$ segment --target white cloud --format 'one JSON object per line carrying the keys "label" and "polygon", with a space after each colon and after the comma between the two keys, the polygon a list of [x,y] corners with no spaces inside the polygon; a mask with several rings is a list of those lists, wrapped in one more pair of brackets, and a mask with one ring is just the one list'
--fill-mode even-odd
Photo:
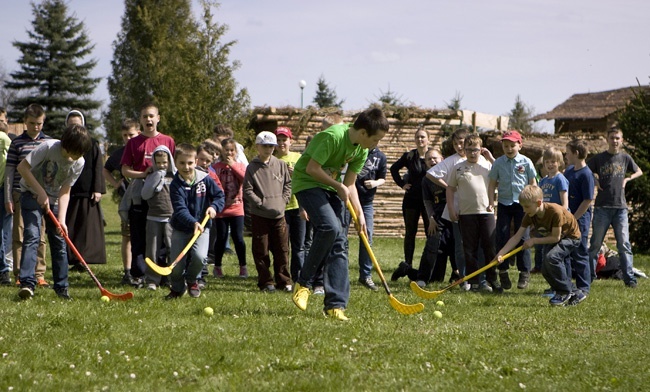
{"label": "white cloud", "polygon": [[395,62],[399,61],[400,58],[399,54],[390,52],[384,52],[374,51],[370,53],[371,60],[376,63],[388,63]]}

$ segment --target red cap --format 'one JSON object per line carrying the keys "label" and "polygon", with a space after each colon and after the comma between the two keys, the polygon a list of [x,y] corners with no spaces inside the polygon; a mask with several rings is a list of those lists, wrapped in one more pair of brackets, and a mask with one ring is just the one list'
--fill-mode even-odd
{"label": "red cap", "polygon": [[521,144],[522,144],[522,137],[520,133],[518,131],[514,130],[509,130],[505,132],[504,132],[501,140],[508,140],[513,142],[517,142]]}
{"label": "red cap", "polygon": [[292,139],[292,133],[290,129],[286,127],[278,127],[275,132],[277,136],[283,135],[291,139]]}

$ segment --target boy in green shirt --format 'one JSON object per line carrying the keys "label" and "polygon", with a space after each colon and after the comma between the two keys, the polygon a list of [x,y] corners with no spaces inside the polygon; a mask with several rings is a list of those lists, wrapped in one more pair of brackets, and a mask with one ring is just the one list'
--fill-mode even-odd
{"label": "boy in green shirt", "polygon": [[[357,175],[363,167],[368,153],[368,149],[373,149],[386,134],[389,127],[388,122],[381,110],[374,108],[362,112],[352,124],[335,125],[315,135],[312,141],[294,167],[291,190],[295,194],[301,208],[305,210],[314,228],[312,245],[294,287],[293,301],[299,309],[305,310],[311,293],[309,285],[319,266],[323,265],[325,278],[324,283],[325,294],[324,303],[324,311],[327,316],[343,321],[348,320],[344,313],[349,297],[350,291],[346,245],[347,240],[344,219],[344,212],[347,201],[351,202],[359,219],[361,230],[366,231],[366,225],[355,185]],[[342,183],[340,180],[341,170],[347,163],[348,167]]]}

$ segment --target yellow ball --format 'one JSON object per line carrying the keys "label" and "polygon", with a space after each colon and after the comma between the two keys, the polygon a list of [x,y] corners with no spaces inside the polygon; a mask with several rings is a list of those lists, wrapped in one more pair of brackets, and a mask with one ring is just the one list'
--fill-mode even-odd
{"label": "yellow ball", "polygon": [[210,316],[211,316],[215,313],[214,312],[213,308],[209,307],[205,307],[203,311],[205,315]]}
{"label": "yellow ball", "polygon": [[441,306],[441,307],[445,305],[443,301],[437,301],[436,304],[437,306]]}
{"label": "yellow ball", "polygon": [[109,301],[110,303],[110,299],[109,297],[104,295],[105,296],[103,296],[100,298],[102,302],[108,303]]}
{"label": "yellow ball", "polygon": [[442,314],[440,311],[434,311],[433,315],[437,318],[442,318],[443,315]]}

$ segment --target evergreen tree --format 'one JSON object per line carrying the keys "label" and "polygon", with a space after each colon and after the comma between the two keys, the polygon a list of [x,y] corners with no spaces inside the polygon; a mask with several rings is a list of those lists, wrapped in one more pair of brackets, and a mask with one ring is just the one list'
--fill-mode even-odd
{"label": "evergreen tree", "polygon": [[11,102],[10,118],[15,121],[22,121],[24,109],[31,103],[37,103],[44,107],[46,114],[44,129],[49,135],[56,137],[62,133],[66,116],[70,109],[79,109],[84,113],[87,127],[91,130],[99,124],[92,116],[92,112],[100,107],[100,102],[90,98],[101,78],[90,78],[90,73],[98,62],[93,59],[84,62],[85,58],[90,55],[93,49],[82,22],[78,21],[74,14],[69,16],[67,6],[63,0],[45,0],[39,4],[32,4],[33,14],[32,29],[28,30],[29,42],[14,41],[13,45],[23,53],[18,62],[21,67],[19,71],[11,73],[12,80],[5,83],[7,89],[24,92]]}
{"label": "evergreen tree", "polygon": [[404,106],[404,101],[403,97],[390,89],[390,86],[388,86],[388,90],[384,91],[380,90],[380,96],[375,96],[376,101],[384,105],[393,106]]}
{"label": "evergreen tree", "polygon": [[650,171],[650,90],[635,89],[635,96],[619,114],[619,126],[623,132],[624,138],[633,148],[628,151],[645,175],[630,182],[626,186],[626,195],[628,203],[633,207],[630,211],[629,221],[630,239],[637,249],[643,252],[650,250],[650,238],[648,234],[650,230],[650,201],[648,197],[650,193],[650,179],[648,175]]}
{"label": "evergreen tree", "polygon": [[331,107],[341,108],[345,100],[341,100],[337,102],[338,98],[336,93],[334,89],[329,86],[322,74],[317,81],[317,90],[313,102],[319,109]]}
{"label": "evergreen tree", "polygon": [[451,110],[461,110],[461,105],[463,97],[460,93],[460,92],[456,91],[455,96],[449,101],[451,102],[445,102],[446,107]]}
{"label": "evergreen tree", "polygon": [[179,141],[196,143],[210,136],[213,126],[221,122],[229,123],[236,130],[243,131],[246,123],[249,98],[246,89],[238,90],[232,73],[240,64],[227,61],[233,41],[224,43],[220,41],[228,26],[213,23],[211,9],[219,4],[203,0],[203,25],[196,21],[192,13],[189,0],[171,0],[163,2],[155,0],[126,0],[121,32],[114,43],[113,71],[107,82],[111,101],[105,120],[109,140],[119,142],[119,125],[124,117],[139,117],[139,108],[144,102],[153,101],[158,106],[161,117],[160,130]]}
{"label": "evergreen tree", "polygon": [[533,131],[533,127],[531,119],[532,115],[533,117],[534,108],[528,105],[522,101],[520,95],[517,95],[516,98],[515,105],[508,115],[509,117],[509,128],[519,130],[525,133],[529,133]]}

